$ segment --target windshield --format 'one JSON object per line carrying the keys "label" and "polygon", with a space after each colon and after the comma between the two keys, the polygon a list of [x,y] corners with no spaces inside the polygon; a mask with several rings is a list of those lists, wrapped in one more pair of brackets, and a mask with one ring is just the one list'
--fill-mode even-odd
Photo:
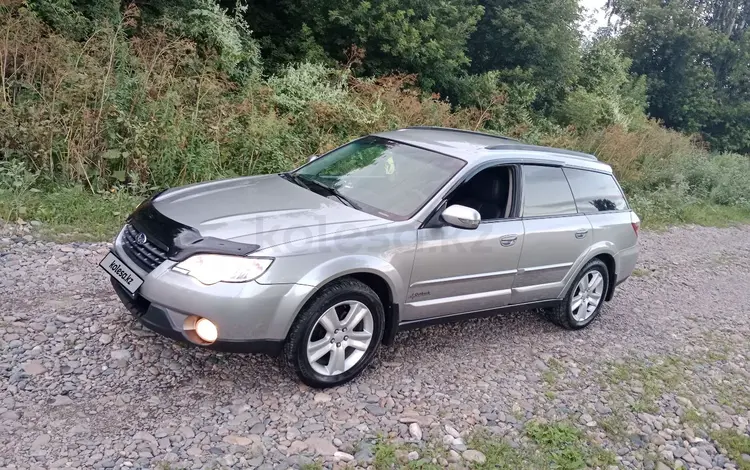
{"label": "windshield", "polygon": [[463,160],[400,143],[377,137],[366,137],[337,149],[299,169],[295,174],[300,179],[333,189],[354,207],[391,220],[405,220],[411,217],[448,181],[466,164]]}

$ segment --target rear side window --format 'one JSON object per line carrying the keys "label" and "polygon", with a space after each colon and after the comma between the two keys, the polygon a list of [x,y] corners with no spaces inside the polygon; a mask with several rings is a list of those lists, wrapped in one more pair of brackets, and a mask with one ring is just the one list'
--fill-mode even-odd
{"label": "rear side window", "polygon": [[615,181],[612,175],[585,170],[569,169],[565,169],[564,172],[568,179],[574,196],[578,211],[582,213],[593,213],[619,210],[623,210],[628,208],[626,201],[619,187]]}
{"label": "rear side window", "polygon": [[526,217],[574,214],[577,212],[572,193],[561,168],[541,166],[525,165],[523,169],[523,216]]}

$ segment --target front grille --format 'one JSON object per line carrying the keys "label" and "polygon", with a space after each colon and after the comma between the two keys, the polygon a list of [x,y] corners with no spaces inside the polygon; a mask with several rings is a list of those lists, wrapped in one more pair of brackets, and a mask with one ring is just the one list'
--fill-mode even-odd
{"label": "front grille", "polygon": [[161,248],[148,239],[145,243],[138,243],[137,238],[140,233],[132,226],[129,223],[125,228],[122,239],[122,245],[125,253],[140,267],[147,272],[150,272],[166,260],[166,251]]}

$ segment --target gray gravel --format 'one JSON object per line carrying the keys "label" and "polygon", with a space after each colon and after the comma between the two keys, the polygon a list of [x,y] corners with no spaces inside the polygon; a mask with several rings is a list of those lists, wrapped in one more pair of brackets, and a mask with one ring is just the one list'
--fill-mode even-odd
{"label": "gray gravel", "polygon": [[579,426],[590,440],[613,452],[620,468],[738,468],[738,463],[711,437],[722,429],[750,435],[750,228],[681,228],[662,233],[642,233],[639,274],[621,287],[600,318],[585,331],[569,332],[557,328],[530,312],[440,326],[399,334],[396,346],[383,349],[374,365],[351,384],[320,392],[301,385],[273,359],[257,356],[225,355],[176,345],[137,326],[119,303],[97,263],[107,251],[107,244],[40,242],[30,227],[0,224],[0,468],[275,468],[298,467],[314,460],[325,465],[366,465],[372,461],[374,437],[381,435],[396,442],[413,442],[413,450],[398,457],[406,461],[420,459],[420,446],[429,441],[445,447],[445,456],[435,460],[438,465],[467,466],[484,462],[485,455],[471,447],[470,433],[481,427],[516,446],[523,442],[524,422],[567,420]]}

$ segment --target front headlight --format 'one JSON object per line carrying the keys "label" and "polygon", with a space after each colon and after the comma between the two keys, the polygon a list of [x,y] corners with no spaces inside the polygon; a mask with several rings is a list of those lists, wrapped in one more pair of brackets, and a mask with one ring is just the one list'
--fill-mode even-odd
{"label": "front headlight", "polygon": [[272,263],[273,259],[263,258],[252,258],[228,255],[206,254],[197,254],[175,265],[172,270],[191,276],[202,283],[208,285],[224,282],[238,283],[252,281],[264,273]]}

